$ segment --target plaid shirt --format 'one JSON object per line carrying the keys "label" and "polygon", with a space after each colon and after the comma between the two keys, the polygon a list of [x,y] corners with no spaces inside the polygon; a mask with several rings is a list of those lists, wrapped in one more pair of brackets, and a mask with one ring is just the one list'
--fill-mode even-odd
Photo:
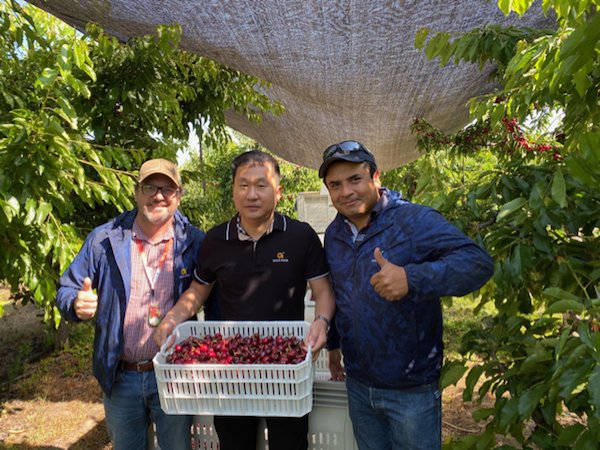
{"label": "plaid shirt", "polygon": [[131,292],[124,319],[124,350],[120,360],[132,362],[151,360],[160,349],[153,339],[155,328],[149,324],[148,318],[151,304],[157,304],[161,319],[167,314],[173,302],[172,296],[174,291],[173,262],[173,244],[167,255],[163,267],[154,287],[155,295],[153,300],[150,295],[151,287],[145,271],[140,252],[135,239],[141,240],[147,260],[150,276],[153,277],[158,267],[159,260],[169,240],[175,238],[172,227],[163,235],[153,242],[143,233],[136,220],[132,226],[131,257],[131,267],[132,271]]}

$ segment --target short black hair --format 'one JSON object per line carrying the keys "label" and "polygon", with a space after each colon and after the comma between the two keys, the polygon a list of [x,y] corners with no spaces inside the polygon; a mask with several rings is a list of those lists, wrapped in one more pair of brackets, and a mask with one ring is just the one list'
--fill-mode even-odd
{"label": "short black hair", "polygon": [[238,167],[242,165],[265,165],[270,164],[274,170],[279,179],[280,177],[280,169],[279,165],[277,161],[274,157],[267,153],[259,150],[253,150],[246,152],[242,153],[236,157],[233,161],[231,166],[232,170],[232,180],[235,180],[235,177]]}
{"label": "short black hair", "polygon": [[370,175],[373,180],[374,175],[377,171],[378,170],[376,166],[373,163],[366,161],[362,163],[364,164],[362,165],[367,166]]}

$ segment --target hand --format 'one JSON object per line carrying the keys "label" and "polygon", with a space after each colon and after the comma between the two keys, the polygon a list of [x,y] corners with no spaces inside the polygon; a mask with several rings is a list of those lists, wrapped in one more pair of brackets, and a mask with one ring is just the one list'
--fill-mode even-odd
{"label": "hand", "polygon": [[370,283],[381,296],[390,301],[399,300],[408,294],[409,290],[406,274],[404,268],[396,265],[388,261],[383,257],[379,248],[376,248],[374,252],[375,259],[380,266],[381,270],[371,277]]}
{"label": "hand", "polygon": [[308,350],[308,347],[310,344],[312,353],[312,359],[314,363],[318,358],[320,350],[326,346],[327,340],[327,326],[324,320],[319,319],[315,321],[311,324],[309,333],[306,337],[304,344],[305,349]]}
{"label": "hand", "polygon": [[[160,347],[164,344],[172,333],[176,326],[175,322],[171,320],[167,317],[165,317],[158,326],[155,331],[153,338],[156,344]],[[171,341],[171,346],[173,343]]]}
{"label": "hand", "polygon": [[84,280],[83,289],[78,292],[77,297],[74,303],[74,308],[76,316],[81,320],[88,320],[94,317],[97,307],[97,302],[98,298],[96,294],[93,293],[91,286],[91,279],[87,276]]}
{"label": "hand", "polygon": [[334,381],[345,381],[346,377],[344,368],[341,363],[341,352],[339,349],[328,351],[328,364],[331,375],[331,379]]}

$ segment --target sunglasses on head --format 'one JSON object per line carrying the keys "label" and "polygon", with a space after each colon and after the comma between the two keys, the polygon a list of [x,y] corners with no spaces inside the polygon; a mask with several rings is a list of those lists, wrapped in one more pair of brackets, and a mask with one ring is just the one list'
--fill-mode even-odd
{"label": "sunglasses on head", "polygon": [[345,154],[349,154],[353,152],[361,151],[365,152],[370,155],[372,154],[360,143],[355,141],[345,141],[341,143],[329,146],[324,152],[323,155],[323,161],[324,161],[334,155],[340,153]]}

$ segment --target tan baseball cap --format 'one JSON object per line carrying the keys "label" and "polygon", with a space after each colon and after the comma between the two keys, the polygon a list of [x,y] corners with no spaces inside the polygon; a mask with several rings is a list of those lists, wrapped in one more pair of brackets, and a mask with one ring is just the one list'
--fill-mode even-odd
{"label": "tan baseball cap", "polygon": [[138,179],[138,183],[142,183],[146,178],[152,175],[159,174],[165,175],[175,182],[178,188],[182,186],[181,179],[176,165],[169,161],[164,159],[152,159],[143,163],[140,169]]}

